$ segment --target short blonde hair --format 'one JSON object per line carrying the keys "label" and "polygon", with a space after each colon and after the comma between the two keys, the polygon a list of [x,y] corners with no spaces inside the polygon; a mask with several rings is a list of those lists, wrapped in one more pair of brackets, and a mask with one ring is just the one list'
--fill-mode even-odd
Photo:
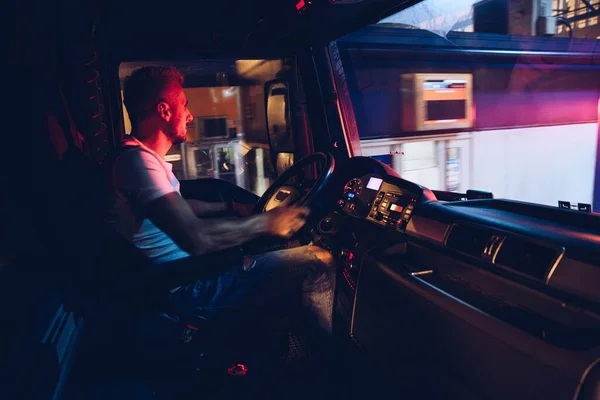
{"label": "short blonde hair", "polygon": [[162,101],[167,101],[172,87],[183,88],[184,77],[176,68],[172,67],[146,66],[136,70],[125,80],[124,87],[124,103],[130,118],[132,127],[135,128],[135,126],[153,113],[155,109],[155,105]]}

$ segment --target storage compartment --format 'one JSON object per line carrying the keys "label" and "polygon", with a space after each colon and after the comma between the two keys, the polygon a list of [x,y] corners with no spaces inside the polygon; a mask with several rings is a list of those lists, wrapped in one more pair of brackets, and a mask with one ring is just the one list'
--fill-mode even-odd
{"label": "storage compartment", "polygon": [[[567,309],[554,313],[552,308],[561,306],[551,298],[545,299],[529,288],[516,286],[505,279],[475,267],[451,267],[443,264],[444,258],[427,249],[431,260],[437,260],[437,266],[420,264],[409,267],[403,262],[415,260],[381,260],[368,257],[363,265],[358,286],[354,322],[354,337],[358,345],[390,373],[405,374],[412,369],[431,374],[429,382],[436,382],[436,386],[444,386],[449,381],[457,391],[472,391],[479,397],[494,399],[558,399],[573,398],[584,372],[598,356],[599,342],[598,319]],[[496,287],[477,284],[477,274],[485,275]],[[506,291],[510,300],[490,288],[502,290],[503,286],[514,285]],[[512,298],[530,300],[527,306]],[[452,275],[453,268],[460,276],[463,271],[462,279]],[[464,398],[462,394],[455,397],[446,394],[445,398]]]}
{"label": "storage compartment", "polygon": [[517,328],[530,335],[551,345],[571,350],[591,349],[600,346],[600,326],[579,327],[567,325],[552,318],[541,314],[509,301],[499,295],[487,292],[466,280],[454,275],[435,272],[428,274],[420,274],[414,278],[424,281],[461,301],[466,303],[489,315]]}

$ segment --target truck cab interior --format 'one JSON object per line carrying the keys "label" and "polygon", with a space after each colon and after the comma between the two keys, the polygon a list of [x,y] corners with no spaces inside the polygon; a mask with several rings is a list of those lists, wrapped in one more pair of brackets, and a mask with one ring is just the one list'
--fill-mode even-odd
{"label": "truck cab interior", "polygon": [[[297,399],[319,398],[600,399],[600,3],[586,0],[458,0],[270,0],[208,2],[181,0],[166,3],[56,0],[40,3],[10,2],[4,6],[9,58],[4,91],[9,106],[4,141],[0,255],[0,398],[9,400],[168,399],[251,397]],[[306,226],[288,242],[259,237],[241,247],[200,256],[201,268],[191,270],[175,262],[157,269],[128,242],[104,228],[100,217],[103,167],[132,128],[123,100],[123,82],[134,70],[149,65],[176,67],[185,77],[184,89],[193,118],[186,143],[174,146],[165,157],[181,184],[181,196],[212,202],[233,200],[253,206],[255,213],[300,202],[312,210]],[[330,251],[337,263],[332,336],[321,342],[288,307],[275,321],[238,318],[211,320],[183,318],[169,303],[169,289],[210,275],[250,254],[311,243]]]}

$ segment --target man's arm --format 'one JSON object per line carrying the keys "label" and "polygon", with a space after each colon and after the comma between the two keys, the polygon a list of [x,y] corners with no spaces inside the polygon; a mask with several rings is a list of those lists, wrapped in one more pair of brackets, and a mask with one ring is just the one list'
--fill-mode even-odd
{"label": "man's arm", "polygon": [[235,215],[244,217],[251,215],[255,205],[253,204],[249,204],[239,203],[235,201],[231,201],[231,206],[224,202],[206,202],[194,199],[185,199],[192,209],[193,213],[198,217],[203,217],[228,212],[233,212]]}
{"label": "man's arm", "polygon": [[185,199],[188,204],[192,210],[193,214],[199,217],[212,215],[222,213],[229,211],[227,203],[221,202],[205,202],[200,200],[192,199]]}
{"label": "man's arm", "polygon": [[283,237],[290,237],[302,227],[306,221],[308,210],[294,207],[275,209],[269,212],[235,220],[225,219],[198,219],[189,205],[178,192],[172,192],[150,202],[144,208],[146,216],[158,227],[168,235],[184,250],[194,255],[200,255],[224,249],[242,244],[261,235],[270,234]]}
{"label": "man's arm", "polygon": [[258,215],[233,220],[221,219],[198,219],[189,204],[174,187],[160,161],[151,153],[140,148],[123,153],[115,162],[113,169],[114,187],[126,196],[135,213],[149,219],[172,239],[181,248],[191,254],[200,255],[239,245],[260,235],[267,234],[289,237],[304,225],[308,211],[300,208],[282,208]]}

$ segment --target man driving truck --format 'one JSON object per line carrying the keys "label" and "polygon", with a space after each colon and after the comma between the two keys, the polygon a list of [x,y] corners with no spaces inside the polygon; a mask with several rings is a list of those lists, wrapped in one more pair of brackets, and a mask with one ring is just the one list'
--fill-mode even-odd
{"label": "man driving truck", "polygon": [[[300,207],[281,207],[260,214],[229,218],[210,217],[231,208],[225,203],[211,203],[181,198],[180,183],[172,172],[172,165],[163,160],[171,147],[186,140],[187,125],[193,120],[183,88],[183,75],[174,68],[150,66],[136,70],[127,79],[124,86],[124,103],[131,121],[132,131],[116,154],[111,168],[107,206],[105,210],[105,221],[135,246],[155,264],[184,259],[191,263],[197,262],[196,256],[241,245],[250,240],[261,236],[292,237],[305,223],[310,210]],[[171,290],[171,299],[189,315],[214,314],[233,308],[248,307],[256,311],[256,305],[265,305],[279,296],[297,293],[305,309],[326,332],[331,332],[334,277],[333,258],[329,252],[317,246],[303,246],[263,254],[244,261],[243,265],[224,265],[216,277],[197,281]],[[244,209],[234,203],[234,208]]]}

